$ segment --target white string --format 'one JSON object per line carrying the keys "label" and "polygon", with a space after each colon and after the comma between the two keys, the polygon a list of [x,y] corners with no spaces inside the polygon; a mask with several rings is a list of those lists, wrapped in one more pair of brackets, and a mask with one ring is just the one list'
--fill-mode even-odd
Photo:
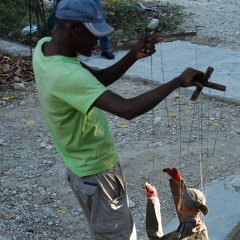
{"label": "white string", "polygon": [[[172,135],[170,130],[171,128],[169,113],[169,109],[168,105],[167,98],[164,99],[166,112],[167,118],[167,126],[169,131],[170,141],[170,145],[172,157],[172,159],[174,159],[173,154],[173,148],[171,142],[172,144]],[[163,58],[162,43],[160,43],[160,52],[161,64],[162,78],[163,84],[165,83],[165,79],[164,64]]]}
{"label": "white string", "polygon": [[[154,124],[155,118],[155,108],[152,108],[152,115],[151,113],[152,119],[152,130],[151,128],[152,136],[152,148],[154,145],[154,138],[153,138],[155,135],[155,122]],[[150,80],[152,84],[150,85],[152,85],[152,89],[154,88],[153,75],[153,58],[151,54],[150,59]],[[152,181],[154,184],[155,180],[155,155],[153,150],[152,152],[152,177],[153,177]]]}
{"label": "white string", "polygon": [[[214,155],[216,146],[219,130],[219,129],[221,125],[222,124],[220,124],[222,119],[223,113],[223,103],[222,101],[221,108],[219,119],[217,128],[216,135],[215,139],[214,144],[212,155],[213,157]],[[225,91],[224,93],[224,99],[225,97]]]}

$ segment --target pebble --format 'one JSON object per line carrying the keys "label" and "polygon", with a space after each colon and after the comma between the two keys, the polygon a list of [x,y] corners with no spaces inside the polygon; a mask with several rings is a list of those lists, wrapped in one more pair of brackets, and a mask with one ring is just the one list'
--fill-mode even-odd
{"label": "pebble", "polygon": [[7,103],[5,100],[2,100],[2,107],[6,107]]}
{"label": "pebble", "polygon": [[26,102],[25,101],[21,101],[20,104],[20,106],[25,106],[26,104]]}
{"label": "pebble", "polygon": [[19,82],[20,80],[21,79],[17,76],[15,76],[14,79],[15,82]]}
{"label": "pebble", "polygon": [[52,145],[48,145],[45,147],[48,151],[49,150],[53,149],[53,146]]}
{"label": "pebble", "polygon": [[129,200],[129,206],[130,208],[134,208],[136,205],[136,203],[130,199]]}
{"label": "pebble", "polygon": [[147,27],[149,30],[153,30],[156,29],[159,23],[159,20],[154,18],[152,19],[151,20],[148,25]]}
{"label": "pebble", "polygon": [[14,89],[19,90],[25,90],[26,88],[24,84],[25,83],[14,83]]}
{"label": "pebble", "polygon": [[40,143],[40,147],[43,148],[44,148],[48,145],[45,143]]}

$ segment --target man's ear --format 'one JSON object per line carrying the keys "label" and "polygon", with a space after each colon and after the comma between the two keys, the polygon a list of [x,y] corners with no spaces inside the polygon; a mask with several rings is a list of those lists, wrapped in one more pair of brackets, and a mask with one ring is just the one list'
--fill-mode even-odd
{"label": "man's ear", "polygon": [[72,34],[76,34],[78,35],[82,32],[84,28],[82,24],[79,22],[69,22],[68,28],[70,33]]}
{"label": "man's ear", "polygon": [[69,22],[67,25],[67,29],[68,31],[71,35],[74,34],[75,30],[75,26],[74,22]]}

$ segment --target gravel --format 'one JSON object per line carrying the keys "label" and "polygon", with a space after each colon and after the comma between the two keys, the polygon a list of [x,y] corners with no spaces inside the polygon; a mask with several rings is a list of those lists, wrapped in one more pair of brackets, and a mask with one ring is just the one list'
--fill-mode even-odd
{"label": "gravel", "polygon": [[192,41],[201,44],[211,46],[218,46],[235,50],[240,50],[240,30],[239,26],[240,18],[240,2],[237,0],[162,0],[159,2],[168,3],[184,6],[185,9],[186,19],[182,27],[186,30],[197,30],[198,36]]}
{"label": "gravel", "polygon": [[[200,151],[202,158],[203,181],[204,185],[216,178],[239,173],[240,169],[239,158],[240,151],[238,147],[240,136],[240,108],[239,103],[229,102],[224,98],[200,97],[199,101],[195,104],[189,100],[192,93],[186,90],[180,90],[173,93],[163,102],[152,111],[131,121],[126,120],[107,114],[119,152],[120,160],[127,182],[130,199],[131,207],[136,223],[139,239],[146,239],[145,228],[145,207],[146,201],[142,189],[142,185],[146,181],[153,183],[158,189],[162,205],[163,223],[165,224],[176,215],[174,209],[168,185],[168,178],[162,171],[163,167],[176,166],[191,187],[200,187]],[[23,87],[6,90],[0,90],[0,96],[8,96],[15,95],[14,99],[4,100],[0,99],[0,227],[0,240],[47,239],[65,240],[90,239],[87,225],[83,214],[76,200],[64,181],[65,173],[64,164],[54,149],[43,120],[34,82],[25,82]],[[194,40],[200,43],[229,48],[239,50],[239,34],[238,30],[240,14],[235,13],[240,10],[238,1],[171,1],[186,6],[186,13],[188,17],[184,24],[187,30],[200,25],[198,37]],[[153,88],[155,84],[145,81],[124,78],[112,86],[113,90],[127,97],[131,97]]]}

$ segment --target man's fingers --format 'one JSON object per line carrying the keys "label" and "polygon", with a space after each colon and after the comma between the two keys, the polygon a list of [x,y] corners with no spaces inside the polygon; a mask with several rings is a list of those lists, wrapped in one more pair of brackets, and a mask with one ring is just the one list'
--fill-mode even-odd
{"label": "man's fingers", "polygon": [[156,52],[155,48],[142,48],[142,50],[140,50],[144,53],[147,53],[145,54],[151,55]]}
{"label": "man's fingers", "polygon": [[142,38],[141,42],[143,45],[142,49],[141,50],[141,51],[150,55],[156,52],[155,48],[155,44],[163,40],[163,38],[159,36],[156,35],[154,31],[151,32],[147,35]]}

